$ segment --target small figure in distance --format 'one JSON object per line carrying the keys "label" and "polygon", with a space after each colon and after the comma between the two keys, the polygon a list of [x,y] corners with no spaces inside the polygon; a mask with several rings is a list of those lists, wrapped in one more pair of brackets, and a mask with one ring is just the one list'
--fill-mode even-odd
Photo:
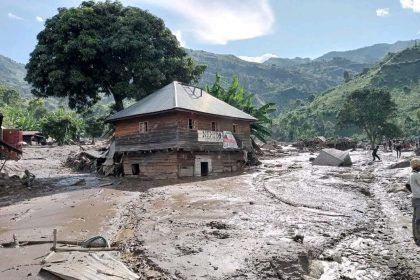
{"label": "small figure in distance", "polygon": [[372,153],[373,159],[374,162],[376,158],[380,161],[382,160],[380,158],[377,154],[377,152],[379,148],[379,146],[375,146],[377,147],[373,149]]}
{"label": "small figure in distance", "polygon": [[395,144],[395,149],[397,154],[397,158],[398,160],[401,156],[401,154],[402,146],[400,142],[398,142],[396,146]]}
{"label": "small figure in distance", "polygon": [[406,186],[412,193],[413,218],[412,220],[413,236],[416,245],[420,246],[420,158],[415,158],[410,161],[410,165],[412,169],[412,171],[410,175],[408,184]]}

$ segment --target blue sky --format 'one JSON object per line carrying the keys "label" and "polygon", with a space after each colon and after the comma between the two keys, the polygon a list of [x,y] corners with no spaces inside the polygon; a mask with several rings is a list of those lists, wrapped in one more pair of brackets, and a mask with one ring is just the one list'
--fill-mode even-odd
{"label": "blue sky", "polygon": [[[233,54],[248,60],[260,61],[271,56],[287,57],[292,58],[297,56],[315,58],[329,51],[353,49],[377,43],[392,43],[399,40],[420,39],[420,0],[121,0],[126,5],[141,7],[162,18],[166,24],[179,39],[185,47],[223,54]],[[0,54],[7,56],[18,62],[26,63],[36,43],[36,36],[43,28],[44,20],[56,14],[58,7],[66,7],[77,6],[82,1],[74,0],[0,0]]]}

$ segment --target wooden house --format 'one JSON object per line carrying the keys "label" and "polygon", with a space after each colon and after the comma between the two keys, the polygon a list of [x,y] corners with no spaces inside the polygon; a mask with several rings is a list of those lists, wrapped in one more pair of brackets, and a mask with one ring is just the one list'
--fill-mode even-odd
{"label": "wooden house", "polygon": [[108,120],[115,126],[115,152],[122,154],[122,161],[125,176],[138,176],[144,178],[172,178],[192,176],[204,176],[226,172],[234,172],[243,168],[247,159],[247,152],[251,150],[250,129],[250,124],[256,121],[255,118],[218,99],[201,89],[177,82],[173,82],[139,101],[131,106],[111,116]]}

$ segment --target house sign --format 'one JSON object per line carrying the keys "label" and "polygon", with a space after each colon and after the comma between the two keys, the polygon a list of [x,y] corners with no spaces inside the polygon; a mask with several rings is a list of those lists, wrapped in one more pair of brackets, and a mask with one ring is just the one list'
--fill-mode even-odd
{"label": "house sign", "polygon": [[202,130],[198,130],[198,141],[201,142],[218,142],[223,143],[223,132],[217,131]]}
{"label": "house sign", "polygon": [[237,149],[238,147],[236,140],[231,131],[222,131],[224,132],[219,131],[199,130],[198,131],[198,142],[202,142],[223,143],[223,148],[226,149]]}

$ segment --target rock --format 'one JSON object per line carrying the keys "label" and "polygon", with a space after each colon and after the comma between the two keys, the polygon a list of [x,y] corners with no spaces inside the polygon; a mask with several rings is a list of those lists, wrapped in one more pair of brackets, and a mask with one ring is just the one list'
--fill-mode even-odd
{"label": "rock", "polygon": [[390,268],[394,268],[398,267],[398,263],[393,259],[392,259],[388,261],[388,267]]}

